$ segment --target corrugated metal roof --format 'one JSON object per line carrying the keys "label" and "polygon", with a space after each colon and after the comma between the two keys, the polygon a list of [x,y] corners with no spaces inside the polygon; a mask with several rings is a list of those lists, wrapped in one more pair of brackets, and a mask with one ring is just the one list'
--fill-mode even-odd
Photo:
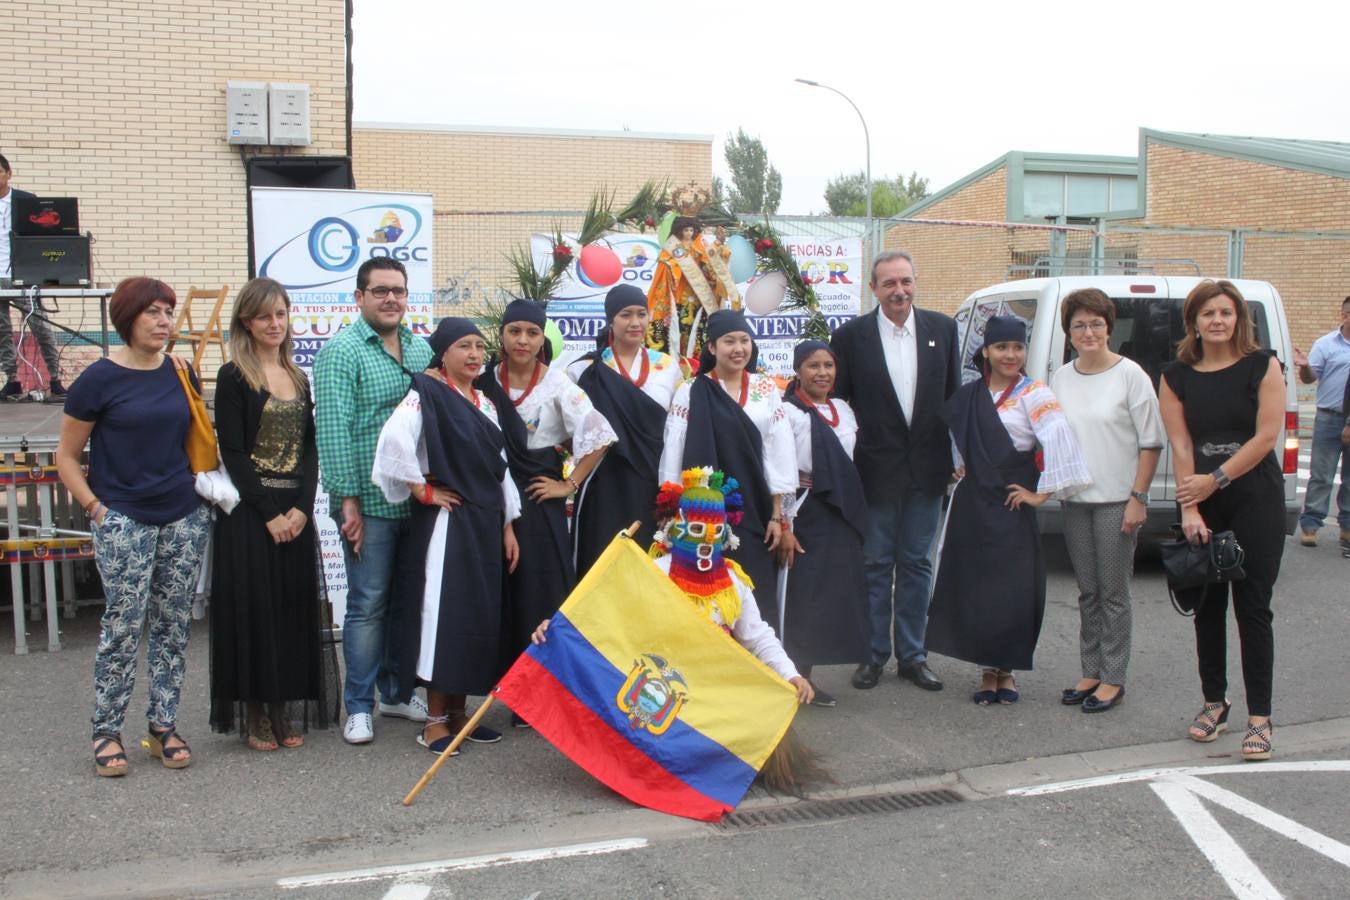
{"label": "corrugated metal roof", "polygon": [[1161,131],[1141,128],[1141,156],[1148,142],[1160,143],[1185,149],[1231,157],[1265,164],[1309,171],[1350,179],[1350,143],[1317,140],[1205,134]]}

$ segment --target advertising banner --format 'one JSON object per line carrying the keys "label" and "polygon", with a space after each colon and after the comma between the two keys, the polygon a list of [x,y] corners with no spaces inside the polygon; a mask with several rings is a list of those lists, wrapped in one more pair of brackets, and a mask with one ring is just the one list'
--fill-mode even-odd
{"label": "advertising banner", "polygon": [[[291,321],[296,363],[308,373],[321,346],[360,316],[354,296],[357,270],[366,259],[385,255],[401,262],[407,268],[409,296],[406,322],[416,335],[429,336],[433,326],[432,197],[426,194],[280,188],[252,188],[251,197],[254,257],[258,276],[274,278],[285,286],[291,299]],[[328,496],[320,488],[313,511],[322,547],[324,573],[336,624],[340,625],[345,611],[346,577],[340,536],[329,512]]]}
{"label": "advertising banner", "polygon": [[[805,280],[814,287],[831,330],[860,313],[864,272],[861,238],[818,238],[803,236],[783,237]],[[557,323],[567,347],[564,357],[569,360],[593,348],[595,338],[604,324],[604,297],[611,285],[601,286],[589,281],[574,262],[565,273],[561,286],[549,305],[549,317]],[[746,312],[766,368],[775,375],[790,376],[792,348],[801,338],[805,317],[801,313],[779,310],[761,317]],[[647,291],[658,263],[660,247],[655,233],[634,234],[615,232],[605,237],[622,264],[621,279]],[[552,236],[535,233],[530,247],[540,268],[550,265]],[[738,285],[743,296],[749,282]]]}

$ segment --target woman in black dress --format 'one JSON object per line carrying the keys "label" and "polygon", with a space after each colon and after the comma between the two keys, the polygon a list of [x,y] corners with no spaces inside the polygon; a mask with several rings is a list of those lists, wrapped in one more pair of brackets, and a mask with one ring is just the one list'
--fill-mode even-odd
{"label": "woman in black dress", "polygon": [[230,325],[232,361],[220,368],[214,401],[220,456],[242,499],[232,512],[218,515],[214,535],[211,602],[211,727],[226,734],[242,725],[249,746],[260,752],[303,745],[303,730],[312,724],[323,728],[330,722],[325,686],[336,683],[335,655],[323,652],[322,633],[328,623],[326,596],[323,591],[312,514],[318,471],[309,381],[293,361],[288,296],[278,281],[261,277],[248,282],[236,297]]}
{"label": "woman in black dress", "polygon": [[[1274,452],[1284,410],[1285,381],[1278,359],[1258,347],[1245,300],[1231,281],[1202,281],[1188,296],[1182,309],[1186,332],[1159,385],[1161,411],[1171,447],[1183,533],[1192,542],[1207,543],[1212,532],[1232,530],[1245,553],[1246,578],[1232,583],[1233,608],[1237,622],[1248,711],[1248,727],[1241,747],[1244,760],[1268,760],[1272,752],[1273,617],[1270,606],[1285,541],[1283,476]],[[1226,617],[1230,585],[1223,583],[1200,588],[1204,598],[1193,619],[1204,703],[1187,735],[1198,742],[1210,742],[1225,728],[1231,704],[1226,697]]]}

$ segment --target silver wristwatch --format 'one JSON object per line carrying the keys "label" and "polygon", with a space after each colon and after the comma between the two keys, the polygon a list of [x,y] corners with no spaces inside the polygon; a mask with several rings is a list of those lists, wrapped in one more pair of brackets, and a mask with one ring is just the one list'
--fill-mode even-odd
{"label": "silver wristwatch", "polygon": [[1147,507],[1150,502],[1150,495],[1145,491],[1131,491],[1130,496],[1142,504]]}

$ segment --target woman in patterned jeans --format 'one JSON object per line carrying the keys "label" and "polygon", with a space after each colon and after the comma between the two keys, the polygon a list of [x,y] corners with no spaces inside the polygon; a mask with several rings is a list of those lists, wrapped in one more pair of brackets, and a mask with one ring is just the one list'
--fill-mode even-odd
{"label": "woman in patterned jeans", "polygon": [[[196,494],[185,448],[190,408],[174,367],[179,364],[163,350],[171,332],[176,295],[168,285],[146,276],[123,279],[109,301],[109,315],[125,346],[88,367],[69,388],[56,458],[61,481],[90,517],[97,564],[107,601],[94,666],[95,711],[92,718],[95,768],[100,776],[123,776],[129,769],[120,733],[132,692],[142,629],[148,630],[149,707],[147,711],[150,753],[169,768],[184,768],[192,761],[187,743],[174,731],[190,626],[190,608],[210,522],[209,509]],[[87,441],[90,447],[88,479],[81,471],[80,458]]]}

